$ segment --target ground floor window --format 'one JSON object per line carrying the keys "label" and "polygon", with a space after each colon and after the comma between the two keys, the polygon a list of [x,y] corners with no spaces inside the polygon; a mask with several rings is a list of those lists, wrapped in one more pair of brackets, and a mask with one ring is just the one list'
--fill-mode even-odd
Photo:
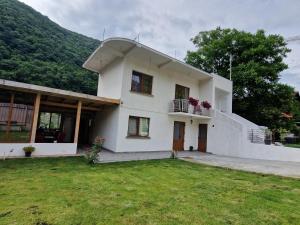
{"label": "ground floor window", "polygon": [[0,101],[0,143],[20,143],[24,142],[25,143],[30,141],[31,130],[32,126],[33,117],[33,113],[35,94],[24,93],[14,92],[16,91],[1,90]]}
{"label": "ground floor window", "polygon": [[149,126],[150,118],[140,117],[133,116],[129,116],[128,131],[128,136],[133,136],[148,137],[149,135]]}

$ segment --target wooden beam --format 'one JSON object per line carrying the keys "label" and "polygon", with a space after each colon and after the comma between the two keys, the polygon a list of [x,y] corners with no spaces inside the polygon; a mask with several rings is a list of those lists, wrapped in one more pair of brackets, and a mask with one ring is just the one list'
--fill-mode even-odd
{"label": "wooden beam", "polygon": [[[77,105],[66,104],[64,103],[59,103],[46,101],[42,101],[41,104],[41,105],[52,106],[58,107],[65,108],[77,109]],[[90,107],[82,106],[83,111],[84,110],[95,111],[99,111],[101,110],[100,106],[99,108],[95,107]]]}
{"label": "wooden beam", "polygon": [[77,110],[76,119],[75,130],[74,139],[74,143],[78,143],[78,139],[80,124],[81,110],[82,106],[82,102],[80,101],[78,101]]}
{"label": "wooden beam", "polygon": [[30,139],[30,143],[34,143],[35,142],[37,126],[38,125],[38,121],[39,111],[41,99],[41,95],[39,92],[36,96],[36,97],[34,105],[34,110],[32,126]]}
{"label": "wooden beam", "polygon": [[7,121],[8,121],[6,129],[6,140],[10,141],[9,138],[9,134],[11,126],[11,122],[13,110],[13,107],[15,95],[14,93],[11,93],[11,95],[9,109]]}

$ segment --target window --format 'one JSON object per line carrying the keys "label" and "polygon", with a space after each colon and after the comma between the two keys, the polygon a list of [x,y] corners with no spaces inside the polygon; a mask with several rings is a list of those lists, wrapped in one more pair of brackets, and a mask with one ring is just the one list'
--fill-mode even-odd
{"label": "window", "polygon": [[45,112],[41,112],[40,115],[39,123],[39,127],[46,129],[58,129],[60,128],[61,120],[61,114],[55,113]]}
{"label": "window", "polygon": [[153,77],[136,71],[133,71],[132,74],[132,80],[131,87],[131,91],[148,94],[152,94],[152,87]]}
{"label": "window", "polygon": [[189,89],[190,88],[186,87],[176,84],[175,91],[175,99],[188,99],[189,97]]}
{"label": "window", "polygon": [[141,117],[129,116],[128,129],[128,136],[132,136],[147,137],[149,136],[149,123],[150,119],[148,118]]}

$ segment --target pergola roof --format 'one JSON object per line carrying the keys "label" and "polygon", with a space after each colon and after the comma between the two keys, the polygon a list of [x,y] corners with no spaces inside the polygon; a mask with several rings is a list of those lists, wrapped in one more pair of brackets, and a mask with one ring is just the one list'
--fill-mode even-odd
{"label": "pergola roof", "polygon": [[202,70],[198,69],[179,60],[151,48],[133,40],[128,39],[124,38],[110,38],[103,41],[100,46],[96,49],[83,65],[83,67],[94,72],[101,73],[118,58],[122,58],[129,55],[138,59],[143,60],[147,60],[151,59],[151,64],[155,65],[160,69],[166,69],[175,70],[183,74],[187,74],[198,79],[204,79],[213,77],[214,75],[206,72]]}
{"label": "pergola roof", "polygon": [[83,105],[83,109],[98,110],[100,109],[100,106],[107,105],[120,105],[120,99],[114,99],[101,97],[80,93],[47,87],[18,82],[0,79],[0,88],[14,91],[18,91],[30,93],[40,93],[44,97],[44,101],[40,104],[50,105],[59,107],[68,106],[71,108],[73,104],[76,109],[76,102],[81,101]]}

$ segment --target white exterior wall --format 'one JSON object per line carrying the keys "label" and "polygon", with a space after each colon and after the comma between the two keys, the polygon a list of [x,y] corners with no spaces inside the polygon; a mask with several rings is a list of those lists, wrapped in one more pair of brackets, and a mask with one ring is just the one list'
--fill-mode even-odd
{"label": "white exterior wall", "polygon": [[226,114],[216,111],[213,119],[209,122],[208,136],[207,151],[217,155],[238,156],[239,152],[243,147],[243,141],[246,137],[246,132],[244,127],[238,122],[234,120]]}
{"label": "white exterior wall", "polygon": [[215,103],[214,108],[219,109],[221,109],[227,113],[232,113],[232,81],[231,81],[220,76],[214,74],[214,92],[213,90],[214,96],[214,101]]}
{"label": "white exterior wall", "polygon": [[[198,147],[198,130],[199,120],[194,119],[191,125],[191,118],[185,117],[175,117],[168,115],[169,105],[171,101],[175,98],[175,88],[176,84],[182,85],[190,88],[190,97],[199,98],[201,101],[206,100],[212,102],[213,98],[213,83],[212,79],[201,81],[183,74],[179,74],[173,71],[169,71],[165,69],[160,70],[156,67],[152,66],[147,63],[143,64],[132,59],[126,59],[124,66],[124,72],[121,103],[120,108],[117,144],[115,151],[121,152],[152,151],[168,151],[172,150],[173,142],[173,131],[174,121],[180,121],[185,122],[185,137],[184,148],[187,150],[189,146]],[[135,116],[146,117],[150,118],[149,134],[150,138],[137,138],[127,137],[129,115]],[[153,76],[152,96],[131,92],[131,78],[133,69],[137,71]]]}
{"label": "white exterior wall", "polygon": [[109,150],[116,151],[117,147],[117,143],[119,124],[119,111],[120,111],[119,107],[107,107],[102,111],[97,113],[95,120],[95,124],[93,128],[92,136],[92,140],[94,140],[96,136],[99,136],[105,138],[104,142],[103,147]]}
{"label": "white exterior wall", "polygon": [[281,146],[268,145],[260,144],[256,144],[248,142],[249,143],[245,143],[245,145],[242,151],[240,152],[239,157],[246,158],[259,159],[268,160],[287,161],[296,162],[300,162],[300,152],[299,148],[293,148]]}
{"label": "white exterior wall", "polygon": [[32,146],[36,148],[34,152],[33,151],[32,156],[62,156],[75,155],[77,151],[77,144],[73,143],[5,143],[1,143],[0,146],[0,157],[23,157],[25,154],[23,150],[23,147]]}
{"label": "white exterior wall", "polygon": [[122,83],[123,71],[123,60],[119,59],[121,60],[116,60],[114,63],[104,70],[102,74],[99,75],[98,86],[98,91],[97,95],[103,97],[119,99],[121,98]]}

